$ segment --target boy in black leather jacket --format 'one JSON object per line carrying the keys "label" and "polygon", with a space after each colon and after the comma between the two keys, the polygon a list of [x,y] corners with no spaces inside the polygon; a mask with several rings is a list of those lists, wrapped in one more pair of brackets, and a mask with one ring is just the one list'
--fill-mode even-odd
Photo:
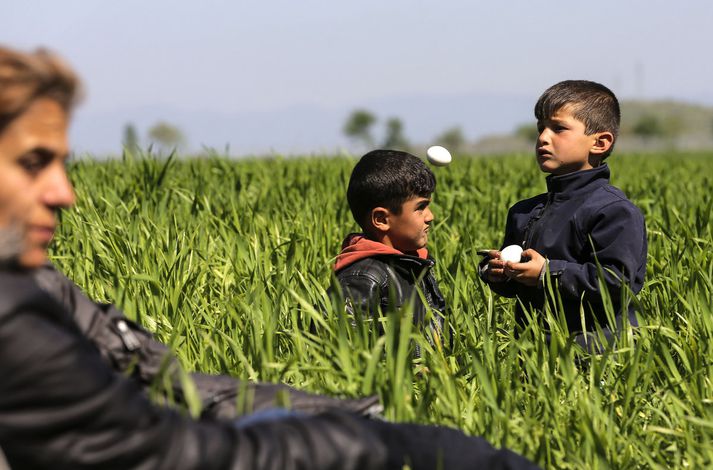
{"label": "boy in black leather jacket", "polygon": [[[604,162],[612,150],[618,133],[620,118],[619,104],[614,94],[604,86],[595,82],[570,80],[558,83],[544,92],[534,107],[539,133],[536,144],[537,163],[542,171],[551,174],[546,178],[548,192],[517,203],[509,210],[502,247],[519,244],[524,250],[521,262],[506,262],[500,259],[500,251],[492,250],[481,263],[480,275],[494,291],[504,296],[519,298],[516,314],[520,324],[526,321],[524,308],[540,313],[548,301],[555,310],[559,299],[548,298],[544,280],[549,270],[555,295],[560,297],[569,332],[576,333],[575,341],[591,350],[601,350],[601,345],[591,333],[598,323],[608,342],[614,341],[617,330],[621,330],[624,314],[634,327],[638,323],[627,291],[637,294],[642,287],[646,268],[647,242],[643,215],[621,190],[609,184],[610,169]],[[611,298],[614,309],[614,322],[609,321],[605,312],[603,293]]]}
{"label": "boy in black leather jacket", "polygon": [[436,334],[441,332],[446,305],[432,272],[435,261],[428,254],[426,246],[433,215],[429,206],[436,183],[434,175],[422,160],[406,152],[391,150],[374,150],[363,156],[352,171],[347,192],[347,199],[354,218],[364,232],[347,235],[334,267],[348,310],[352,313],[361,312],[374,317],[412,301],[415,325],[421,325],[427,320],[427,306],[434,311],[430,324]]}

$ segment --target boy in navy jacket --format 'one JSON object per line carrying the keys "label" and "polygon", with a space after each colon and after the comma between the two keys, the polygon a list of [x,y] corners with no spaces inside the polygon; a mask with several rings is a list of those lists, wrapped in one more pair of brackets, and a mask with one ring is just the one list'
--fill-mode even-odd
{"label": "boy in navy jacket", "polygon": [[[597,349],[601,346],[587,333],[595,330],[595,323],[599,325],[608,341],[612,340],[626,313],[631,324],[637,326],[632,304],[626,300],[625,289],[637,294],[642,287],[646,268],[647,243],[644,219],[637,207],[627,199],[623,192],[609,184],[610,168],[603,162],[611,153],[618,133],[620,118],[619,104],[615,96],[609,89],[598,83],[572,80],[560,82],[546,90],[534,106],[539,133],[536,143],[536,159],[541,170],[550,174],[546,179],[548,192],[516,203],[508,212],[503,247],[515,244],[525,249],[520,263],[500,260],[500,251],[491,250],[480,264],[480,275],[494,291],[504,296],[518,298],[516,317],[521,325],[526,319],[524,308],[541,313],[546,301],[556,307],[557,300],[546,297],[545,277],[549,270],[554,291],[560,297],[569,330],[577,334],[576,341],[585,347]],[[614,308],[615,325],[607,319],[602,294],[605,289],[608,293]]]}

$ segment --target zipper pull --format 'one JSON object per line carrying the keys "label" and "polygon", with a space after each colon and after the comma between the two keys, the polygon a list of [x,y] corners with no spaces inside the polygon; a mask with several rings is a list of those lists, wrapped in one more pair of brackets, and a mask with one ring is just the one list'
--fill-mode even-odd
{"label": "zipper pull", "polygon": [[116,325],[119,331],[120,336],[126,348],[130,351],[134,351],[140,348],[141,344],[140,342],[132,330],[131,330],[124,319],[120,319],[116,321]]}

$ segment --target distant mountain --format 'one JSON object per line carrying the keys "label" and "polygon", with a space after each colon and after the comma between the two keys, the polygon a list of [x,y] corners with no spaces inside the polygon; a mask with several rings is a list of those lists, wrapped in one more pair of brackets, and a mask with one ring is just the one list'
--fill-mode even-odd
{"label": "distant mountain", "polygon": [[[616,145],[617,151],[655,151],[675,149],[680,150],[713,150],[713,107],[674,100],[623,100],[621,104],[622,119],[619,138]],[[520,127],[520,132],[499,133],[484,136],[471,145],[468,150],[475,153],[490,154],[495,153],[528,152],[534,148],[534,136],[525,137],[530,132],[521,132],[527,125],[526,121]],[[535,125],[531,123],[533,130]]]}
{"label": "distant mountain", "polygon": [[[627,101],[622,104],[622,115],[621,136],[618,149],[625,151],[670,149],[687,150],[708,150],[713,149],[713,107],[672,100],[659,100],[657,101]],[[646,123],[649,127],[653,126],[656,131],[653,135],[647,136],[641,135],[642,123]]]}
{"label": "distant mountain", "polygon": [[332,152],[339,148],[348,148],[350,144],[343,135],[342,128],[350,112],[357,108],[366,108],[380,118],[374,127],[377,134],[383,129],[384,121],[390,117],[398,117],[404,122],[406,135],[411,142],[427,143],[447,128],[460,125],[469,141],[488,134],[509,132],[515,124],[530,119],[533,98],[524,96],[461,94],[457,95],[408,95],[382,98],[330,108],[310,105],[294,106],[272,111],[224,113],[207,110],[188,110],[173,106],[151,106],[107,112],[97,112],[78,110],[72,130],[73,146],[78,153],[88,152],[95,155],[116,154],[120,152],[123,127],[130,122],[136,127],[145,146],[147,130],[158,121],[165,121],[177,126],[185,133],[191,150],[199,150],[204,146],[223,151],[228,145],[231,155],[274,153],[295,153]]}
{"label": "distant mountain", "polygon": [[[74,149],[79,153],[87,152],[99,156],[120,153],[123,128],[130,121],[138,129],[143,145],[147,145],[146,136],[148,129],[158,121],[165,121],[179,127],[186,134],[190,151],[199,151],[206,146],[222,152],[227,148],[230,155],[332,153],[340,149],[364,150],[353,145],[343,136],[342,127],[350,112],[358,108],[368,109],[380,119],[374,127],[379,141],[386,119],[397,116],[404,122],[406,138],[419,145],[429,145],[437,135],[454,126],[460,126],[469,142],[468,150],[480,153],[495,153],[532,150],[532,141],[512,134],[522,124],[532,123],[532,96],[465,94],[443,95],[414,94],[381,98],[337,107],[323,107],[311,105],[294,106],[271,111],[224,113],[205,110],[189,110],[171,106],[151,106],[100,113],[78,110],[72,132]],[[622,101],[622,131],[618,150],[633,150],[666,148],[697,149],[713,149],[713,107],[669,100],[655,101]],[[644,116],[653,116],[665,133],[660,136],[643,138],[634,134],[633,129]]]}

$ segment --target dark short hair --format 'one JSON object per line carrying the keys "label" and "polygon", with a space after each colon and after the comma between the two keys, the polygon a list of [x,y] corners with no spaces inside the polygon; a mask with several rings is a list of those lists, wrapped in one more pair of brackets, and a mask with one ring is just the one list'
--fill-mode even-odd
{"label": "dark short hair", "polygon": [[[566,80],[553,85],[542,94],[535,105],[534,112],[538,121],[550,118],[565,106],[571,106],[573,117],[584,123],[586,134],[590,135],[599,132],[611,132],[616,140],[618,135],[621,115],[618,100],[612,91],[603,85],[595,82],[584,80]],[[604,158],[610,154],[613,148],[613,144],[605,156]]]}
{"label": "dark short hair", "polygon": [[404,202],[413,197],[429,197],[435,189],[436,183],[435,176],[422,160],[415,156],[406,152],[393,150],[374,150],[364,155],[355,166],[351,175],[347,191],[347,200],[355,221],[365,229],[367,215],[376,207],[385,207],[395,214],[400,214]]}

